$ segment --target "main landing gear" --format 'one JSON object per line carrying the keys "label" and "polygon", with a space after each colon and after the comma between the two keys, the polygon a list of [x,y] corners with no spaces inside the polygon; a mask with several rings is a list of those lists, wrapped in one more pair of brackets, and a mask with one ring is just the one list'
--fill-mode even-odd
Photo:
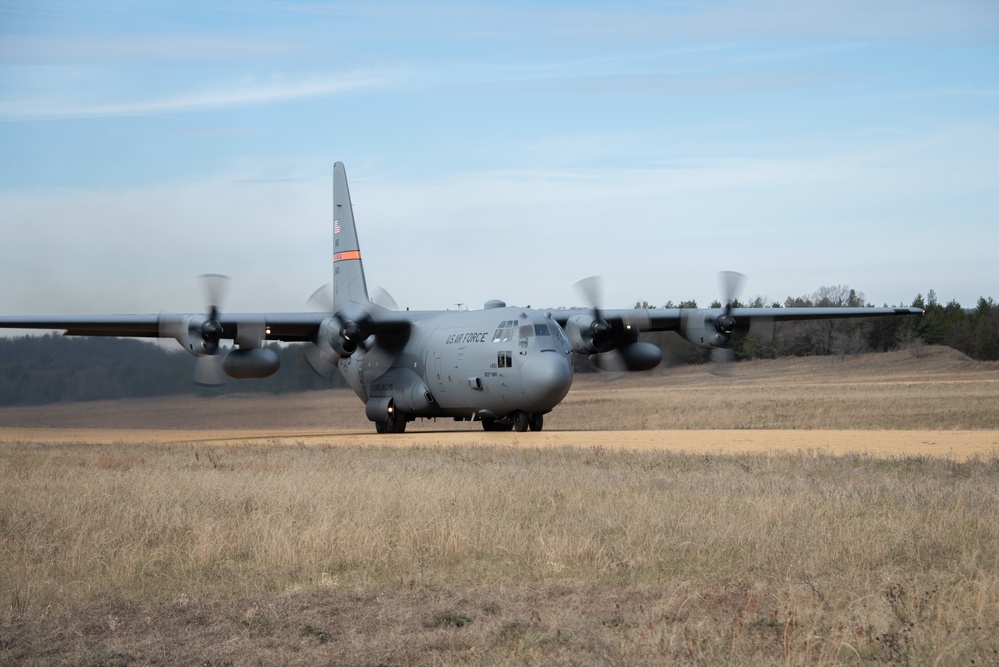
{"label": "main landing gear", "polygon": [[541,431],[543,427],[544,417],[543,413],[529,413],[522,411],[517,411],[500,419],[494,419],[488,418],[482,419],[483,430],[488,431],[508,431],[515,430],[518,432],[524,432],[528,430],[535,431]]}
{"label": "main landing gear", "polygon": [[380,434],[391,433],[404,433],[406,428],[407,420],[406,415],[397,411],[393,410],[388,413],[388,419],[385,421],[375,421],[376,432]]}

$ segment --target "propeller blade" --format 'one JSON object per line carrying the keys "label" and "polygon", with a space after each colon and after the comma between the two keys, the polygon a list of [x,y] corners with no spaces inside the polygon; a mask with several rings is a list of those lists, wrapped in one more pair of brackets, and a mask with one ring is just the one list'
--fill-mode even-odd
{"label": "propeller blade", "polygon": [[[317,288],[307,301],[308,305],[318,310],[331,314],[335,312],[332,291],[332,283],[327,283]],[[376,286],[371,290],[372,294],[370,298],[371,303],[386,310],[399,310],[398,306],[396,302],[389,292],[380,286]]]}
{"label": "propeller blade", "polygon": [[315,290],[311,296],[307,299],[307,304],[316,310],[331,314],[334,313],[334,309],[332,287],[331,283],[326,283]]}
{"label": "propeller blade", "polygon": [[[307,346],[305,352],[307,362],[314,372],[323,379],[330,379],[333,375],[335,364],[336,354],[327,340],[317,339]],[[332,315],[334,314],[332,283],[325,283],[316,289],[307,300],[307,305],[311,308]]]}
{"label": "propeller blade", "polygon": [[581,294],[584,298],[587,306],[598,313],[603,304],[604,289],[602,276],[591,276],[577,282],[574,286]]}
{"label": "propeller blade", "polygon": [[369,351],[365,353],[362,363],[362,367],[365,372],[365,378],[372,381],[379,378],[390,369],[396,356],[380,346],[374,345]]}
{"label": "propeller blade", "polygon": [[[741,291],[746,279],[744,274],[732,271],[722,271],[718,273],[719,284],[723,299],[724,313],[716,321],[719,332],[731,336],[737,324],[732,315],[733,304]],[[735,359],[734,351],[729,347],[712,349],[712,358],[714,367],[712,371],[715,375],[727,376],[730,372],[729,364]],[[731,344],[730,337],[725,345]]]}
{"label": "propeller blade", "polygon": [[731,372],[730,364],[734,359],[734,351],[729,348],[716,348],[711,351],[713,365],[712,372],[713,374],[725,377],[729,376]]}
{"label": "propeller blade", "polygon": [[[327,376],[334,367],[340,354],[354,355],[358,349],[361,353],[357,358],[369,380],[374,380],[389,370],[396,359],[404,341],[400,341],[401,331],[379,329],[379,314],[398,310],[398,305],[388,292],[380,287],[374,287],[369,304],[360,312],[337,312],[334,307],[331,285],[327,284],[316,290],[308,300],[311,307],[322,310],[338,323],[341,349],[337,349],[329,340],[316,340],[306,353],[309,364],[321,377]],[[408,338],[408,329],[402,338]]]}
{"label": "propeller blade", "polygon": [[599,276],[591,276],[581,280],[574,284],[575,289],[583,296],[585,303],[593,313],[593,321],[590,326],[588,336],[593,347],[599,350],[607,344],[606,337],[611,332],[611,327],[603,318],[601,314],[601,307],[603,303],[603,279]]}
{"label": "propeller blade", "polygon": [[627,362],[623,354],[618,349],[608,351],[590,355],[589,359],[592,364],[601,371],[604,376],[609,379],[614,379],[623,375],[629,371]]}
{"label": "propeller blade", "polygon": [[732,271],[721,271],[718,275],[724,305],[728,306],[735,301],[739,294],[746,279],[744,274]]}
{"label": "propeller blade", "polygon": [[588,338],[590,348],[597,352],[589,357],[592,364],[602,371],[613,374],[620,374],[630,370],[630,365],[620,346],[627,345],[636,340],[638,333],[650,327],[650,317],[647,310],[639,309],[617,312],[608,320],[601,311],[604,295],[604,280],[598,276],[592,276],[578,281],[574,286],[583,296],[592,312],[593,319],[587,331],[583,333],[584,339]]}
{"label": "propeller blade", "polygon": [[217,386],[225,383],[227,377],[223,369],[223,354],[212,354],[197,357],[195,367],[193,378],[194,382],[203,386]]}
{"label": "propeller blade", "polygon": [[231,279],[227,276],[220,274],[203,274],[198,277],[202,283],[204,292],[208,300],[207,309],[212,312],[214,317],[227,295]]}
{"label": "propeller blade", "polygon": [[386,310],[393,311],[399,310],[397,303],[391,295],[383,288],[377,286],[372,290],[373,292],[371,299],[372,303]]}
{"label": "propeller blade", "polygon": [[[309,344],[305,346],[305,353],[306,359],[311,369],[321,378],[328,379],[332,377],[335,367],[330,361],[335,355],[330,348],[326,353],[322,350],[318,344]],[[330,346],[326,345],[327,349]]]}

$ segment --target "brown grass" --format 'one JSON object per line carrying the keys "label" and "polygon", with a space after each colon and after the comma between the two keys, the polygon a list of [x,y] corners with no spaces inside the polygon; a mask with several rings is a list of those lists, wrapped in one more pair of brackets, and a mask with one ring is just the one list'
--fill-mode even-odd
{"label": "brown grass", "polygon": [[[705,663],[797,664],[887,663],[996,664],[999,652],[999,458],[993,453],[959,461],[943,457],[881,457],[796,451],[708,456],[674,451],[532,445],[527,434],[508,434],[511,444],[473,445],[480,432],[466,434],[466,445],[399,446],[253,443],[235,447],[191,442],[119,444],[9,442],[0,446],[0,664],[577,664]],[[944,414],[976,393],[995,392],[995,369],[978,365],[963,371],[930,359],[941,366],[914,368],[911,383],[934,395]],[[671,375],[676,384],[710,397],[727,383],[733,411],[751,410],[750,396],[775,388],[794,372],[771,373],[776,364],[758,366],[756,378]],[[581,409],[590,414],[638,403],[649,389],[635,380],[610,388],[584,383],[567,399],[566,413]],[[856,392],[864,374],[811,369],[791,380],[806,387],[840,385],[840,397]],[[971,415],[943,425],[948,429],[988,423],[995,415]],[[730,411],[727,419],[760,419]],[[606,402],[587,403],[602,391]]]}
{"label": "brown grass", "polygon": [[851,357],[810,357],[732,364],[727,375],[714,375],[709,367],[683,367],[637,377],[627,376],[609,384],[596,377],[583,377],[550,420],[557,428],[608,429],[866,429],[999,429],[999,363],[974,362],[948,347],[924,348],[918,358],[909,351]]}

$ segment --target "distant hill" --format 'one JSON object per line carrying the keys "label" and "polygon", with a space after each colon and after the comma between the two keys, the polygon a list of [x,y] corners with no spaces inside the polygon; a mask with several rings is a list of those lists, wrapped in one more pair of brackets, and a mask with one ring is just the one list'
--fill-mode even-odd
{"label": "distant hill", "polygon": [[134,339],[70,337],[48,335],[0,339],[0,405],[20,405],[188,394],[213,395],[248,391],[278,393],[344,386],[337,374],[332,381],[321,378],[314,373],[306,362],[302,345],[273,346],[281,357],[281,368],[273,377],[259,380],[232,380],[217,388],[200,387],[191,381],[195,358],[179,349],[175,352],[150,342]]}

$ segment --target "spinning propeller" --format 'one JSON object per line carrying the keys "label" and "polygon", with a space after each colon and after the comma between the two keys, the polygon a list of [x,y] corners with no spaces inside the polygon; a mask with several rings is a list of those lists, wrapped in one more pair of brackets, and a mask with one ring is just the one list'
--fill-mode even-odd
{"label": "spinning propeller", "polygon": [[[226,276],[218,274],[206,274],[199,277],[208,301],[207,312],[203,317],[193,315],[161,316],[159,320],[159,337],[177,339],[196,359],[193,380],[198,384],[206,386],[216,386],[225,382],[227,375],[235,377],[264,377],[276,371],[279,363],[276,354],[268,350],[259,350],[266,334],[266,324],[262,318],[246,316],[231,325],[235,329],[227,333],[220,319],[221,305],[231,280]],[[220,343],[223,337],[232,337],[240,349],[222,354]],[[252,356],[254,349],[258,352],[256,356]]]}
{"label": "spinning propeller", "polygon": [[[613,373],[652,369],[662,361],[662,351],[657,346],[639,340],[639,333],[649,327],[649,314],[647,310],[637,309],[608,311],[602,308],[603,284],[601,278],[595,276],[579,281],[575,286],[585,298],[589,308],[589,315],[572,315],[566,323],[565,330],[576,352],[590,355],[591,362],[599,369]],[[747,278],[741,273],[726,271],[719,273],[720,290],[723,300],[721,308],[704,308],[680,309],[680,335],[701,348],[711,349],[716,372],[724,373],[733,357],[732,337],[736,330],[749,330],[749,334],[765,340],[773,335],[773,317],[753,315],[751,311],[742,310],[738,322],[736,316],[737,296]]]}
{"label": "spinning propeller", "polygon": [[719,334],[724,337],[722,345],[713,349],[711,354],[715,367],[714,373],[727,375],[729,363],[734,360],[734,352],[730,346],[731,336],[736,327],[736,322],[732,315],[733,305],[746,279],[746,275],[732,271],[721,271],[718,275],[720,289],[723,299],[723,314],[715,318],[715,327]]}
{"label": "spinning propeller", "polygon": [[716,319],[716,328],[722,333],[729,335],[734,331],[736,324],[732,316],[732,311],[733,305],[746,279],[745,275],[737,272],[729,271],[723,271],[719,273],[719,281],[723,298],[724,314]]}
{"label": "spinning propeller", "polygon": [[592,276],[578,281],[575,286],[584,298],[593,315],[593,320],[584,336],[588,339],[593,348],[599,353],[605,349],[609,349],[612,344],[611,340],[612,326],[601,316],[601,309],[604,291],[602,278],[598,276]]}
{"label": "spinning propeller", "polygon": [[[712,349],[712,358],[716,366],[715,373],[724,374],[728,373],[728,365],[734,358],[734,352],[730,345],[732,333],[737,329],[737,323],[732,314],[734,303],[746,280],[746,275],[731,271],[723,271],[718,274],[720,287],[723,298],[723,314],[715,319],[715,328],[724,338],[723,344]],[[756,337],[765,342],[772,340],[774,328],[773,317],[754,316],[749,318],[748,335]]]}
{"label": "spinning propeller", "polygon": [[603,279],[597,276],[592,276],[576,282],[575,286],[584,297],[591,312],[589,322],[572,322],[570,328],[584,351],[591,351],[590,360],[598,369],[614,374],[653,368],[662,361],[662,353],[656,345],[639,341],[639,332],[649,326],[649,318],[641,311],[630,311],[626,314],[618,313],[608,317],[602,308],[603,296]]}
{"label": "spinning propeller", "polygon": [[377,318],[378,314],[398,309],[394,300],[384,289],[377,288],[370,304],[363,310],[356,312],[337,311],[334,306],[330,285],[326,284],[317,289],[308,300],[310,306],[327,314],[320,326],[318,334],[306,351],[306,357],[312,369],[322,377],[328,377],[339,359],[350,357],[360,348],[363,354],[363,365],[369,379],[376,379],[390,368],[395,358],[394,352],[376,338],[381,331]]}

